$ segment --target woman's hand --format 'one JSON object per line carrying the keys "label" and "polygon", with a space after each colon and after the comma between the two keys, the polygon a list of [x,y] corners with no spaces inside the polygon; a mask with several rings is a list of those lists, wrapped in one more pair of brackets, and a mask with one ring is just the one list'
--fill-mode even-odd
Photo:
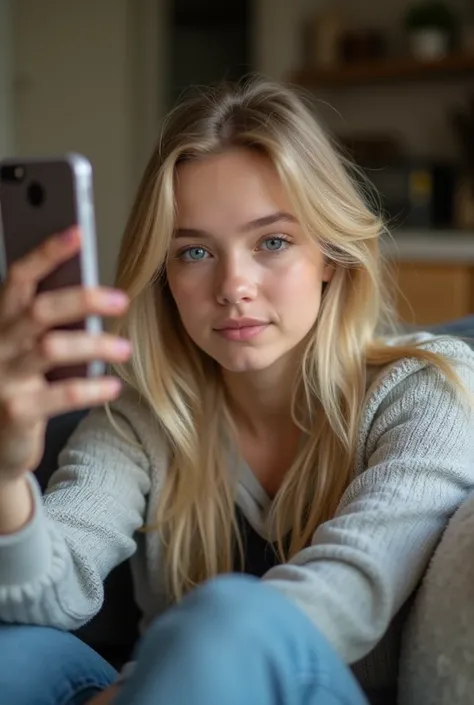
{"label": "woman's hand", "polygon": [[14,263],[0,292],[0,493],[7,492],[27,472],[37,467],[43,454],[45,430],[49,417],[73,410],[99,405],[116,397],[121,389],[118,380],[108,377],[71,379],[49,383],[43,375],[52,368],[86,363],[90,361],[123,362],[130,356],[130,347],[127,342],[105,333],[96,335],[80,331],[53,330],[59,326],[77,322],[90,315],[113,316],[124,314],[129,302],[122,292],[102,287],[92,288],[75,287],[36,294],[38,283],[59,265],[74,256],[80,250],[80,235],[76,228],[54,236],[24,258]]}
{"label": "woman's hand", "polygon": [[118,694],[120,687],[115,685],[113,685],[103,691],[98,695],[93,697],[91,700],[87,701],[86,705],[111,705],[113,702],[113,698]]}

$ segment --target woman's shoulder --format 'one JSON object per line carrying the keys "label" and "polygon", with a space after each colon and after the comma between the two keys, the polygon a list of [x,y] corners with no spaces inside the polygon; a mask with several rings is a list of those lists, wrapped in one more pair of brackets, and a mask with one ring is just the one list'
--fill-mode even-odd
{"label": "woman's shoulder", "polygon": [[[356,475],[366,470],[368,459],[376,452],[410,459],[410,465],[414,467],[414,456],[437,458],[450,453],[455,462],[464,468],[474,457],[474,353],[469,345],[461,340],[451,337],[437,337],[427,334],[418,334],[414,336],[405,336],[391,339],[386,343],[408,353],[387,364],[370,370],[367,390],[361,410],[358,432],[356,459]],[[414,344],[426,352],[438,355],[451,366],[458,379],[450,380],[443,369],[436,366],[433,359],[409,355],[410,346]]]}
{"label": "woman's shoulder", "polygon": [[[439,368],[432,364],[428,357],[422,358],[406,354],[387,364],[380,366],[367,366],[367,389],[366,400],[370,405],[379,403],[396,388],[400,386],[406,387],[418,385],[421,377],[436,386],[442,373]],[[415,347],[421,350],[438,356],[451,365],[461,382],[474,393],[474,351],[470,344],[462,339],[451,336],[438,336],[425,332],[416,333],[387,338],[384,343],[390,348],[406,348]]]}
{"label": "woman's shoulder", "polygon": [[390,347],[413,345],[452,358],[453,360],[467,358],[474,359],[474,337],[472,340],[448,334],[436,334],[425,331],[415,331],[417,332],[407,333],[402,335],[387,337],[384,342]]}
{"label": "woman's shoulder", "polygon": [[[359,432],[359,441],[362,446],[369,444],[369,437],[382,435],[385,431],[403,423],[408,435],[415,426],[418,433],[429,424],[433,427],[452,427],[453,423],[459,431],[465,433],[470,425],[474,425],[474,352],[469,344],[458,338],[446,336],[436,336],[426,333],[389,338],[387,345],[406,350],[406,354],[383,366],[368,368],[366,393],[362,410]],[[430,355],[417,357],[409,354],[412,345],[428,353],[436,355],[451,366],[459,384],[448,378],[444,370],[436,365]]]}

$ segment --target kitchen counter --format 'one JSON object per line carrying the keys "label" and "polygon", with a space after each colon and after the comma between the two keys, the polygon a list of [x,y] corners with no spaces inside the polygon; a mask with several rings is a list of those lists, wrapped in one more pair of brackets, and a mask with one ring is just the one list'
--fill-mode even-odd
{"label": "kitchen counter", "polygon": [[405,262],[418,262],[448,264],[464,263],[474,265],[474,232],[470,231],[448,230],[444,231],[400,230],[392,231],[391,237],[387,236],[382,238],[381,247],[382,253],[389,259]]}

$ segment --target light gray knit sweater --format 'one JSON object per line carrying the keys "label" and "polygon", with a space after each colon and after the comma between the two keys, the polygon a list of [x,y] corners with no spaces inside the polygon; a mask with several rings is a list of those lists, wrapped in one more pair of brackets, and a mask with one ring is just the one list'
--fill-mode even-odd
{"label": "light gray knit sweater", "polygon": [[[474,438],[471,414],[437,371],[411,359],[405,359],[372,376],[363,409],[355,465],[355,478],[345,493],[335,517],[317,529],[311,544],[287,564],[272,568],[263,578],[303,609],[325,635],[346,662],[352,664],[365,688],[377,688],[395,682],[399,647],[396,616],[420,580],[449,519],[474,486]],[[32,522],[15,535],[0,537],[0,621],[51,625],[66,629],[78,628],[99,611],[103,597],[103,580],[112,568],[132,555],[137,602],[144,613],[144,628],[168,604],[163,578],[161,549],[155,533],[135,534],[147,518],[153,519],[167,468],[167,451],[157,423],[130,390],[113,405],[121,424],[141,445],[131,444],[115,432],[103,410],[95,410],[77,429],[60,458],[60,468],[53,477],[43,506],[34,478],[30,478],[37,504]],[[266,538],[263,519],[270,500],[244,462],[228,464],[242,469],[236,502],[256,531]],[[427,337],[424,345],[461,363],[458,370],[470,391],[474,391],[474,355],[466,344],[454,340],[434,341]],[[431,702],[428,694],[416,702]]]}

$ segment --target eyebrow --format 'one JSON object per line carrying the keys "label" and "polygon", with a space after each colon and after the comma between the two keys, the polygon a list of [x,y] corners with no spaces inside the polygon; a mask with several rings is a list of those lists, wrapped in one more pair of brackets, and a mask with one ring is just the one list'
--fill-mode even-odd
{"label": "eyebrow", "polygon": [[[281,222],[296,223],[297,221],[294,216],[287,212],[281,211],[250,221],[239,228],[239,232],[245,233]],[[174,230],[174,238],[183,238],[202,237],[208,235],[205,231],[197,229],[187,228],[178,228]]]}

